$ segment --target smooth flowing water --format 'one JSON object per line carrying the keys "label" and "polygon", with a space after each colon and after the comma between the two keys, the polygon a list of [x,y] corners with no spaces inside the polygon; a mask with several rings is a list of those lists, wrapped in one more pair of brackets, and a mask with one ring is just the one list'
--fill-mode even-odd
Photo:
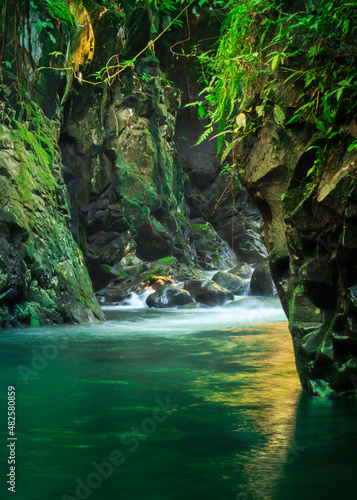
{"label": "smooth flowing water", "polygon": [[[310,398],[303,394],[296,374],[291,341],[284,316],[278,302],[244,297],[225,307],[193,310],[147,310],[134,295],[126,307],[109,308],[105,324],[2,331],[0,337],[1,383],[0,387],[1,419],[1,497],[22,500],[182,500],[356,500],[357,407],[353,402]],[[16,494],[7,491],[8,455],[7,408],[7,386],[16,387]]]}

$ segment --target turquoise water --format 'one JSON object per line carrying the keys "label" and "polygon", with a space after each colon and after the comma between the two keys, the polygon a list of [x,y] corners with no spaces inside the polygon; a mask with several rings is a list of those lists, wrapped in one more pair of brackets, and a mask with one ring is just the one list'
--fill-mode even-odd
{"label": "turquoise water", "polygon": [[[356,498],[357,409],[355,403],[309,398],[302,394],[295,370],[291,341],[283,313],[276,302],[245,298],[229,306],[214,309],[156,311],[136,307],[135,301],[126,307],[107,310],[108,320],[106,324],[2,331],[0,336],[1,380],[0,390],[1,418],[1,498],[24,500],[86,499],[101,500],[348,500]],[[9,385],[16,386],[16,494],[7,491],[6,475],[8,471],[6,441],[6,392]]]}

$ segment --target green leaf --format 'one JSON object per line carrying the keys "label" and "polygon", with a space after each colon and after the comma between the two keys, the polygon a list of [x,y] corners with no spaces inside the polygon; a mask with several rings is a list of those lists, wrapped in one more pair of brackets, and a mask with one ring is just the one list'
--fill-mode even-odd
{"label": "green leaf", "polygon": [[283,110],[277,105],[275,105],[273,111],[273,113],[274,119],[277,124],[282,126],[284,122],[285,118],[285,114]]}
{"label": "green leaf", "polygon": [[240,138],[235,140],[227,146],[222,154],[221,161],[221,165],[225,160],[226,158],[233,148],[237,142]]}
{"label": "green leaf", "polygon": [[316,169],[316,164],[314,164],[308,171],[306,177],[309,177]]}
{"label": "green leaf", "polygon": [[280,54],[276,54],[272,60],[271,67],[272,65],[272,71],[274,71],[279,61],[279,58]]}
{"label": "green leaf", "polygon": [[39,18],[36,23],[35,28],[38,34],[40,34],[42,30],[43,26],[43,24],[41,20]]}
{"label": "green leaf", "polygon": [[332,123],[333,121],[333,119],[330,108],[327,106],[325,106],[323,110],[323,113],[322,118],[329,123]]}
{"label": "green leaf", "polygon": [[65,57],[63,53],[62,52],[54,51],[52,52],[50,52],[49,55],[52,56],[56,57],[60,56],[64,56]]}
{"label": "green leaf", "polygon": [[317,129],[323,132],[325,132],[326,128],[324,123],[316,118],[316,117],[315,115],[314,119]]}
{"label": "green leaf", "polygon": [[198,109],[198,113],[201,119],[203,119],[205,115],[205,110],[203,106],[201,105],[199,105]]}
{"label": "green leaf", "polygon": [[357,141],[354,141],[348,148],[348,152],[353,151],[351,150],[357,149]]}

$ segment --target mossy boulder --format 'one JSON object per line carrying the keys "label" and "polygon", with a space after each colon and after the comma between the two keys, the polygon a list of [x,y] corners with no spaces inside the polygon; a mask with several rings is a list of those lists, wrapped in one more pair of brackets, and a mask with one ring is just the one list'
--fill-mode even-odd
{"label": "mossy boulder", "polygon": [[234,275],[246,280],[250,280],[253,272],[248,264],[240,264],[231,269],[230,268],[228,272]]}
{"label": "mossy boulder", "polygon": [[244,295],[247,291],[249,287],[249,280],[245,280],[242,278],[228,272],[218,271],[211,279],[220,286],[227,289],[235,295]]}
{"label": "mossy boulder", "polygon": [[219,267],[229,267],[231,263],[225,251],[226,249],[226,243],[221,239],[212,225],[206,221],[196,220],[198,221],[191,221],[191,226],[193,234],[193,239],[197,254],[198,262],[205,270],[216,269]]}

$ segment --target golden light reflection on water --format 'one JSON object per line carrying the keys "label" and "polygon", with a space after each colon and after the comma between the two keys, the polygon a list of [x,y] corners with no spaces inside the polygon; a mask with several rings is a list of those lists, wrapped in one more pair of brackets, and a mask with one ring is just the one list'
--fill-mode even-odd
{"label": "golden light reflection on water", "polygon": [[[238,408],[244,417],[235,432],[252,432],[252,426],[257,435],[263,438],[263,442],[254,446],[244,454],[240,453],[236,455],[236,466],[244,476],[244,486],[238,499],[251,500],[271,500],[285,465],[292,462],[297,453],[293,441],[296,419],[297,407],[301,391],[301,387],[296,371],[292,343],[287,322],[273,324],[259,325],[249,328],[229,328],[221,330],[222,334],[213,342],[215,350],[219,350],[224,360],[224,367],[213,374],[208,370],[195,381],[195,392],[208,401]],[[216,391],[221,381],[223,386],[230,388],[226,391]]]}
{"label": "golden light reflection on water", "polygon": [[[287,322],[268,326],[270,333],[265,342],[271,342],[275,347],[264,360],[264,372],[260,373],[259,382],[256,386],[253,398],[260,401],[260,413],[256,423],[260,433],[266,438],[265,444],[249,454],[245,466],[247,498],[263,500],[271,499],[286,464],[291,463],[298,452],[294,447],[293,438],[295,430],[297,407],[301,391],[301,387],[295,369],[295,364],[291,338],[288,331]],[[263,400],[267,405],[261,406]]]}

